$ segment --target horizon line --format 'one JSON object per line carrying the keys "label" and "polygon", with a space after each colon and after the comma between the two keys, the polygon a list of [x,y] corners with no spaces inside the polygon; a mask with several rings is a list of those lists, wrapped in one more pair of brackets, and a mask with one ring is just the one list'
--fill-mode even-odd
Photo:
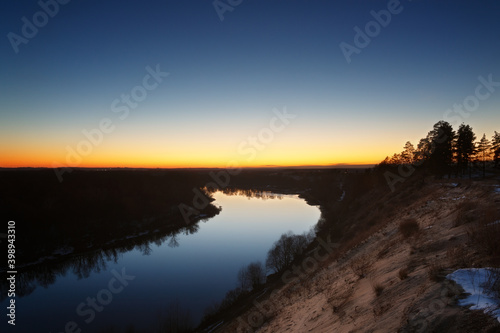
{"label": "horizon line", "polygon": [[[155,170],[190,170],[197,169],[195,170],[208,169],[232,169],[227,167],[205,167],[201,166],[185,167],[140,167],[118,166],[109,166],[69,167],[57,167],[35,166],[29,166],[7,167],[0,166],[0,170],[11,169],[79,169],[83,170],[100,169],[132,169]],[[335,163],[337,164],[319,165],[294,165],[286,166],[274,165],[252,166],[244,166],[232,168],[233,169],[324,169],[331,168],[335,169],[350,168],[372,168],[378,164],[373,163]]]}

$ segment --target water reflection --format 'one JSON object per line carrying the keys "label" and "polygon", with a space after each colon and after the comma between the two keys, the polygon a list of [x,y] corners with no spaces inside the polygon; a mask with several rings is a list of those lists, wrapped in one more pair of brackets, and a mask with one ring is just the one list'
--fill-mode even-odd
{"label": "water reflection", "polygon": [[[255,190],[251,189],[228,188],[222,189],[224,190],[220,190],[211,193],[221,192],[227,195],[232,196],[244,196],[248,198],[256,198],[265,200],[272,199],[277,199],[281,200],[285,197],[291,195],[275,193],[270,191]],[[205,190],[210,191],[210,188],[205,188]]]}
{"label": "water reflection", "polygon": [[[233,289],[237,281],[237,272],[244,265],[256,260],[264,261],[268,250],[281,234],[290,230],[297,234],[307,231],[320,217],[319,208],[310,206],[296,195],[276,194],[264,191],[227,190],[213,193],[217,205],[223,208],[220,214],[211,219],[175,229],[160,230],[156,229],[143,230],[135,237],[121,237],[114,240],[107,240],[108,244],[100,249],[56,258],[38,265],[29,266],[19,270],[17,283],[18,293],[16,302],[26,315],[16,328],[23,332],[22,325],[36,325],[38,331],[60,332],[68,320],[75,320],[85,332],[99,332],[111,326],[118,333],[133,324],[136,330],[150,331],[172,321],[168,314],[172,308],[184,313],[184,309],[188,310],[195,325],[200,320],[206,307],[212,302],[221,300],[229,289]],[[88,325],[75,312],[76,307],[88,297],[95,297],[100,290],[108,285],[113,270],[121,271],[124,267],[129,275],[137,276],[122,294],[114,296],[117,300],[111,304]],[[2,298],[6,295],[6,284],[2,281]]]}
{"label": "water reflection", "polygon": [[[199,222],[174,230],[150,232],[140,237],[132,237],[111,241],[115,245],[108,248],[91,251],[63,258],[59,260],[49,260],[52,258],[39,258],[39,262],[45,259],[50,259],[42,264],[34,264],[19,270],[16,279],[16,294],[20,297],[26,296],[34,292],[37,286],[47,288],[56,281],[57,276],[65,276],[68,271],[72,273],[79,279],[88,278],[92,272],[98,273],[106,270],[109,263],[117,263],[121,254],[135,250],[146,256],[151,254],[152,250],[150,245],[154,244],[159,247],[165,242],[169,248],[174,248],[179,246],[178,236],[181,234],[188,235],[195,234],[199,229]],[[1,297],[0,302],[7,298],[8,280],[2,280],[0,284]]]}

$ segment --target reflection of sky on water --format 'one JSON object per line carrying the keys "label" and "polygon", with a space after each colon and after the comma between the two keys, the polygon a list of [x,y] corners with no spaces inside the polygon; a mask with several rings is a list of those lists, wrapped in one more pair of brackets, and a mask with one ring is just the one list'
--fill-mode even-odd
{"label": "reflection of sky on water", "polygon": [[[191,235],[181,234],[177,236],[179,247],[168,247],[168,240],[161,245],[151,244],[151,254],[146,256],[136,249],[120,255],[117,263],[108,260],[105,270],[98,273],[94,272],[87,278],[78,280],[76,276],[70,272],[58,277],[56,282],[47,288],[39,287],[28,297],[16,297],[17,313],[16,332],[22,331],[23,327],[36,327],[37,331],[58,332],[64,331],[64,325],[69,321],[75,321],[84,332],[94,332],[111,325],[124,328],[126,324],[133,323],[138,328],[145,328],[155,323],[156,318],[161,309],[165,311],[171,302],[179,300],[182,306],[191,309],[191,314],[196,320],[200,319],[206,306],[215,301],[221,300],[227,291],[236,286],[236,275],[240,267],[256,260],[264,261],[268,250],[281,234],[290,230],[296,233],[302,233],[317,222],[320,213],[318,208],[309,206],[296,196],[285,196],[281,199],[263,199],[240,196],[229,196],[217,191],[214,195],[216,205],[222,206],[222,212],[217,216],[205,222],[200,222],[198,232]],[[95,320],[88,324],[83,321],[89,317],[76,315],[76,307],[82,302],[86,302],[87,297],[95,297],[100,290],[107,287],[109,282],[113,277],[111,270],[121,271],[124,266],[127,274],[136,276],[121,293],[114,294],[111,303],[101,312],[96,312]],[[9,327],[1,332],[14,331]],[[1,307],[5,306],[8,299],[2,302]]]}

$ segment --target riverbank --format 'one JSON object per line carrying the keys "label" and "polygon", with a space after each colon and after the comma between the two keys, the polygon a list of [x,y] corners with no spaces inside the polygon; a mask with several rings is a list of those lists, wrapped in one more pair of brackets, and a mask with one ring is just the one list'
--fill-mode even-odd
{"label": "riverbank", "polygon": [[[323,243],[332,244],[331,253],[311,251],[295,264],[295,268],[281,274],[278,281],[273,280],[261,290],[251,295],[246,302],[240,301],[232,312],[233,317],[228,316],[200,330],[206,332],[420,332],[428,331],[451,332],[482,332],[499,330],[499,322],[480,311],[472,311],[457,304],[462,295],[462,289],[444,277],[458,268],[499,266],[499,250],[484,237],[499,237],[500,233],[494,222],[500,219],[499,204],[498,179],[475,181],[438,181],[427,179],[423,185],[420,180],[410,181],[397,193],[382,193],[375,187],[356,202],[349,202],[349,208],[357,207],[356,211],[342,217],[350,223],[351,234],[356,237],[332,240],[331,235],[324,235]],[[415,223],[418,227],[413,234],[405,236],[400,226],[407,222]],[[361,218],[369,215],[373,219]],[[349,235],[349,230],[342,231]]]}

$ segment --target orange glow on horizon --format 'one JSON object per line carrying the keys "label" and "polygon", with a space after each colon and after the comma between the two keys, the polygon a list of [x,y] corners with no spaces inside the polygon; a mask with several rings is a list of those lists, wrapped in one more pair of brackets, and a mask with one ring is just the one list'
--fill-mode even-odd
{"label": "orange glow on horizon", "polygon": [[104,168],[163,168],[167,169],[182,168],[226,168],[231,167],[252,168],[275,167],[340,167],[343,165],[353,166],[360,165],[371,165],[380,163],[383,159],[373,160],[346,160],[328,161],[327,159],[317,160],[304,160],[300,159],[294,160],[289,159],[279,160],[253,162],[249,162],[234,160],[223,162],[212,160],[194,160],[185,161],[179,160],[141,159],[123,159],[93,160],[83,161],[78,164],[69,164],[64,162],[64,159],[52,159],[39,155],[33,155],[28,157],[24,156],[19,156],[15,159],[5,160],[0,161],[0,167],[8,168],[29,167],[40,167],[44,168],[63,167]]}
{"label": "orange glow on horizon", "polygon": [[309,142],[277,142],[262,149],[252,149],[249,145],[242,149],[238,150],[238,145],[215,142],[208,142],[201,146],[192,144],[169,144],[161,142],[151,145],[132,140],[128,142],[112,143],[93,148],[88,154],[82,154],[83,150],[78,151],[76,146],[67,146],[63,149],[51,149],[52,145],[38,145],[0,146],[2,153],[0,159],[0,167],[71,167],[104,168],[217,168],[237,167],[248,168],[273,167],[307,167],[312,166],[325,167],[332,166],[378,164],[388,155],[392,155],[396,151],[395,147],[368,147],[360,148],[355,146],[322,144],[314,145]]}

